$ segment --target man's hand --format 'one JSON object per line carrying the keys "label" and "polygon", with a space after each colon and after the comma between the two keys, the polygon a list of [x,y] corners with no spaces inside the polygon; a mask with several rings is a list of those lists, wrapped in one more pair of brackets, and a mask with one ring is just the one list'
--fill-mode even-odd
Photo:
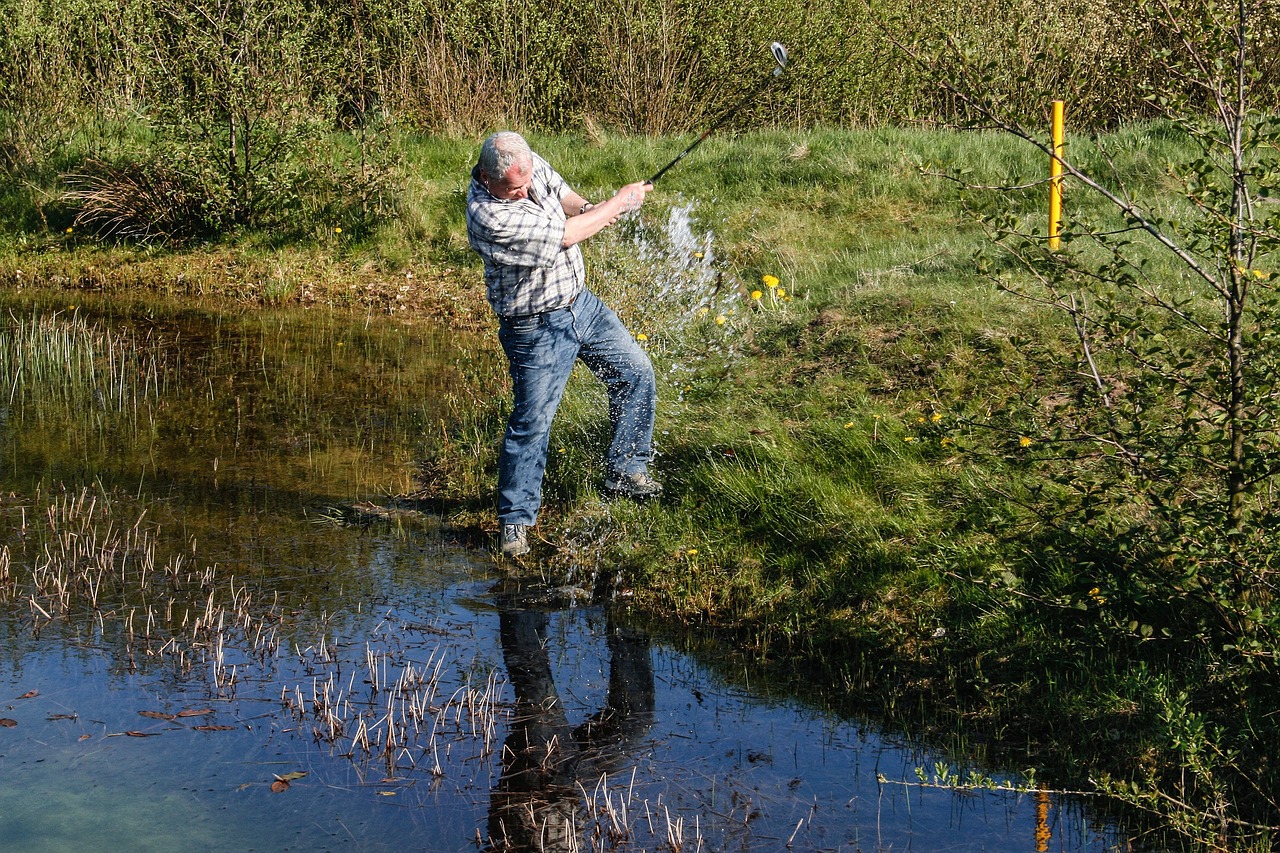
{"label": "man's hand", "polygon": [[[643,205],[647,193],[653,190],[653,184],[647,181],[640,181],[624,185],[608,200],[595,205],[577,215],[570,216],[566,222],[562,245],[567,248],[597,233],[601,230],[615,223],[622,215],[638,209]],[[583,200],[575,195],[566,196],[566,201],[580,204]]]}
{"label": "man's hand", "polygon": [[614,197],[621,199],[621,205],[620,212],[626,213],[640,208],[643,204],[647,193],[653,189],[653,185],[645,180],[626,185],[618,190]]}

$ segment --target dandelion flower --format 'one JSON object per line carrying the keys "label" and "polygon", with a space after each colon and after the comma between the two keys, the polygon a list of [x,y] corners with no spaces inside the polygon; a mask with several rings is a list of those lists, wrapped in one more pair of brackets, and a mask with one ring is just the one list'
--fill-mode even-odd
{"label": "dandelion flower", "polygon": [[942,415],[936,412],[931,415],[930,420],[934,423],[939,423],[942,419]]}
{"label": "dandelion flower", "polygon": [[648,340],[648,336],[644,333],[640,333],[636,335],[636,340],[643,342]]}
{"label": "dandelion flower", "polygon": [[704,258],[704,253],[699,251],[700,252],[694,252],[692,256],[696,259],[700,259]]}
{"label": "dandelion flower", "polygon": [[1019,445],[1023,448],[1029,447],[1032,443],[1032,439],[1023,435],[1019,440]]}
{"label": "dandelion flower", "polygon": [[947,437],[943,437],[940,441],[941,446],[945,447],[950,446],[954,443],[954,439]]}
{"label": "dandelion flower", "polygon": [[334,233],[336,234],[340,234],[342,233],[342,229],[339,225],[334,228]]}
{"label": "dandelion flower", "polygon": [[844,427],[845,429],[849,429],[853,427],[854,423],[852,421],[844,423]]}
{"label": "dandelion flower", "polygon": [[779,298],[786,298],[786,293],[785,288],[779,287],[776,290],[776,296]]}
{"label": "dandelion flower", "polygon": [[702,317],[706,316],[709,312],[709,308],[705,307],[701,307],[698,312],[698,316]]}
{"label": "dandelion flower", "polygon": [[764,275],[762,278],[762,283],[767,287],[771,289],[778,287],[780,282],[778,278],[772,275]]}
{"label": "dandelion flower", "polygon": [[763,295],[762,291],[758,290],[753,290],[751,293],[751,300],[760,300]]}
{"label": "dandelion flower", "polygon": [[66,232],[65,233],[69,234],[73,233],[74,228],[70,226],[66,228]]}
{"label": "dandelion flower", "polygon": [[695,548],[691,548],[686,550],[686,556],[696,556],[699,550]]}
{"label": "dandelion flower", "polygon": [[723,315],[717,315],[714,322],[718,325],[723,325],[727,322],[727,318]]}

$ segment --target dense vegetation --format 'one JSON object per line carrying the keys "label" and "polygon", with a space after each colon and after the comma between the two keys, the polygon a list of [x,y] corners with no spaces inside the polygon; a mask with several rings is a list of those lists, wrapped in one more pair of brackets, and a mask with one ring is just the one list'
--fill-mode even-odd
{"label": "dense vegetation", "polygon": [[[1267,849],[1280,831],[1276,581],[1277,364],[1275,347],[1278,155],[1276,3],[1029,4],[635,2],[193,2],[0,2],[10,26],[0,36],[0,285],[141,287],[254,301],[417,308],[469,326],[488,322],[461,227],[461,196],[479,132],[517,125],[588,195],[650,173],[769,66],[768,41],[786,42],[794,62],[735,122],[767,131],[713,139],[666,178],[644,216],[591,244],[592,278],[648,344],[664,380],[659,466],[671,495],[661,505],[606,504],[597,497],[600,398],[590,382],[576,382],[557,425],[540,550],[547,566],[598,565],[651,613],[729,635],[750,652],[824,664],[846,691],[908,721],[939,720],[1007,752],[1054,743],[1057,779],[1114,793],[1206,848]],[[424,450],[424,499],[462,525],[488,525],[493,447],[502,425],[501,370],[485,358]],[[1051,97],[1066,97],[1072,128],[1066,250],[1048,253],[1043,237],[1044,109]]]}

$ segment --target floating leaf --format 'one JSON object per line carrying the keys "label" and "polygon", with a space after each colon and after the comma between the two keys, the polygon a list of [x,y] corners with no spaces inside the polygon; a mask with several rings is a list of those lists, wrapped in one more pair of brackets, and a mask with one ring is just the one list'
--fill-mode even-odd
{"label": "floating leaf", "polygon": [[396,796],[397,792],[393,791],[377,791],[377,795],[381,796],[388,797]]}
{"label": "floating leaf", "polygon": [[77,719],[77,714],[54,714],[47,717],[47,721],[69,720],[73,720]]}
{"label": "floating leaf", "polygon": [[16,698],[20,699],[24,699],[33,698],[39,695],[39,691],[33,689]]}
{"label": "floating leaf", "polygon": [[124,732],[125,736],[142,738],[154,736],[158,736],[158,733],[143,732],[134,730],[131,730]]}
{"label": "floating leaf", "polygon": [[215,712],[212,708],[206,708],[204,709],[191,709],[179,711],[176,715],[176,717],[180,718],[209,715]]}
{"label": "floating leaf", "polygon": [[17,721],[9,718],[0,718],[0,727],[11,728],[18,726]]}
{"label": "floating leaf", "polygon": [[193,726],[193,730],[200,731],[227,731],[235,729],[237,727],[230,725],[223,725],[206,724],[202,725]]}
{"label": "floating leaf", "polygon": [[82,734],[77,740],[82,742],[91,738],[91,735],[87,734]]}
{"label": "floating leaf", "polygon": [[277,775],[273,774],[277,780],[288,782],[303,778],[307,775],[307,772],[300,772],[296,771],[281,775]]}
{"label": "floating leaf", "polygon": [[289,787],[289,783],[281,779],[272,782],[270,787],[272,792],[279,793],[286,791]]}
{"label": "floating leaf", "polygon": [[138,715],[145,717],[170,721],[176,719],[176,715],[154,711],[140,711]]}

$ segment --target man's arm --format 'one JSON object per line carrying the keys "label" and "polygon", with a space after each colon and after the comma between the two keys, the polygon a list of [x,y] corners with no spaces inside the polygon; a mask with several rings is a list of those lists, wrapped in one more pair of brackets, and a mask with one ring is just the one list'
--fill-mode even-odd
{"label": "man's arm", "polygon": [[589,209],[594,206],[594,204],[573,190],[569,189],[567,195],[561,199],[561,205],[567,217],[572,217],[583,214]]}
{"label": "man's arm", "polygon": [[644,203],[645,195],[654,188],[652,184],[642,181],[626,185],[618,190],[612,198],[593,206],[584,198],[572,190],[560,200],[568,217],[562,242],[562,248],[568,248],[594,235],[615,222],[624,213],[637,209]]}

